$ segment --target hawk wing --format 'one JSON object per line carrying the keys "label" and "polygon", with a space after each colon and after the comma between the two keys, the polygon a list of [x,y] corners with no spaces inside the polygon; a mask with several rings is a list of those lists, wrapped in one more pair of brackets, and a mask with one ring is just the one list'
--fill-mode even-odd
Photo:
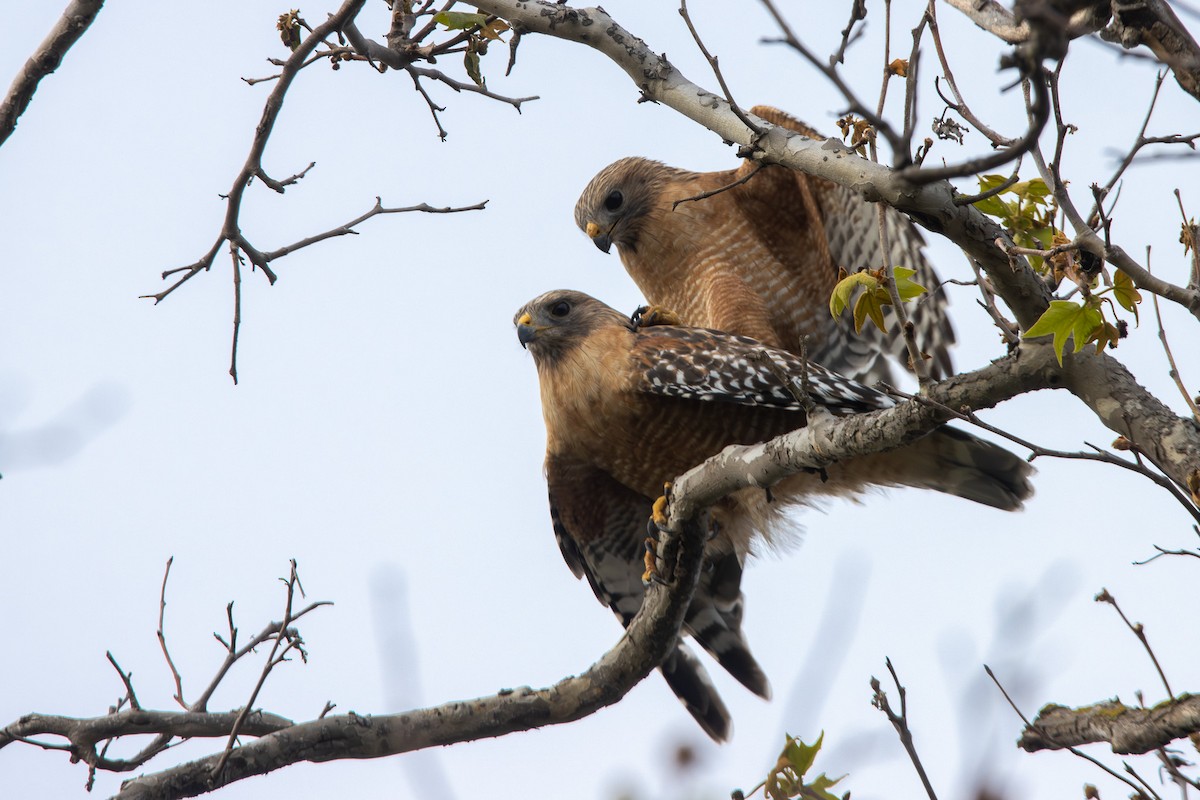
{"label": "hawk wing", "polygon": [[[744,197],[762,197],[754,212],[766,231],[788,223],[785,208],[807,208],[808,225],[821,228],[825,266],[823,275],[796,274],[800,288],[818,293],[823,307],[835,282],[839,267],[851,272],[863,267],[877,268],[886,264],[903,266],[916,270],[913,280],[929,289],[908,311],[919,348],[930,356],[930,370],[937,378],[954,372],[948,350],[956,339],[946,314],[947,298],[937,275],[923,253],[924,241],[918,230],[904,214],[890,207],[884,207],[884,223],[888,241],[888,257],[884,258],[879,235],[878,205],[864,201],[855,191],[831,182],[791,172],[787,179],[779,174],[782,168],[767,167],[739,189]],[[815,361],[833,370],[869,381],[890,379],[889,368],[880,355],[889,355],[906,364],[908,359],[903,335],[890,310],[885,310],[886,334],[869,325],[856,334],[849,315],[812,321],[824,331],[820,347],[811,354]],[[750,112],[772,123],[814,138],[824,138],[808,125],[770,106],[754,106]],[[739,178],[748,175],[757,166],[747,160],[738,171]]]}
{"label": "hawk wing", "polygon": [[[756,340],[712,330],[684,327],[657,326],[640,331],[634,355],[640,372],[640,390],[652,394],[703,401],[802,412],[804,407],[764,361],[764,357],[772,361],[799,387],[802,375],[807,372],[809,395],[815,403],[838,415],[864,412],[893,406],[895,402],[886,395],[785,351],[768,348]],[[803,417],[798,417],[796,428],[803,424]]]}
{"label": "hawk wing", "polygon": [[[644,540],[650,500],[619,483],[607,473],[584,462],[548,454],[546,469],[553,529],[566,562],[576,576],[586,578],[600,601],[610,607],[626,628],[640,609],[644,593],[642,582]],[[707,562],[685,618],[685,629],[732,675],[760,696],[770,696],[769,683],[751,654],[740,629],[742,611],[741,566],[730,553]],[[670,687],[702,727],[716,740],[727,740],[731,727],[730,715],[705,670],[693,653],[681,641],[659,668]]]}

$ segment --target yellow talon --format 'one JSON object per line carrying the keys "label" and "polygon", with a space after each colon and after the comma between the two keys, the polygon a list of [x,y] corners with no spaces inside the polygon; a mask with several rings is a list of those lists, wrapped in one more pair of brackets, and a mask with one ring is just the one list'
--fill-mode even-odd
{"label": "yellow talon", "polygon": [[658,574],[656,554],[657,544],[656,540],[649,537],[645,539],[645,546],[644,563],[645,569],[641,579],[644,584],[649,584]]}
{"label": "yellow talon", "polygon": [[666,514],[668,503],[667,493],[670,489],[671,485],[669,482],[664,484],[664,494],[655,500],[652,507],[652,513],[651,517],[654,523],[657,527],[665,529],[669,523]]}

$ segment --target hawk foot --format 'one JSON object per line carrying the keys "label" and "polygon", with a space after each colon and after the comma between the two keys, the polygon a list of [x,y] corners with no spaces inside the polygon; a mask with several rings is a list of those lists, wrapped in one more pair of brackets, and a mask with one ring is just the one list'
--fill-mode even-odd
{"label": "hawk foot", "polygon": [[658,325],[670,325],[675,326],[683,324],[679,316],[672,311],[664,307],[655,305],[640,306],[631,317],[631,322],[636,329]]}
{"label": "hawk foot", "polygon": [[652,513],[647,523],[647,531],[648,535],[645,541],[646,552],[644,556],[645,569],[642,578],[643,583],[647,584],[651,582],[666,583],[658,566],[658,535],[661,530],[665,530],[668,523],[667,513],[668,497],[671,484],[667,481],[664,485],[664,494],[655,500],[652,507]]}

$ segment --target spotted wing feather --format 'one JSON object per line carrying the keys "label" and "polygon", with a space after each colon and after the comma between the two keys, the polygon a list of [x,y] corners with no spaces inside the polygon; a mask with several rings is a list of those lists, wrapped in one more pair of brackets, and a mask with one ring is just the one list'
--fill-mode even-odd
{"label": "spotted wing feather", "polygon": [[762,360],[765,355],[799,386],[801,378],[807,371],[809,394],[813,401],[836,414],[859,413],[889,407],[895,403],[884,394],[786,352],[765,346],[753,339],[705,329],[659,326],[641,332],[635,352],[641,372],[641,390],[652,394],[711,402],[723,402],[801,412],[803,407],[792,392]]}

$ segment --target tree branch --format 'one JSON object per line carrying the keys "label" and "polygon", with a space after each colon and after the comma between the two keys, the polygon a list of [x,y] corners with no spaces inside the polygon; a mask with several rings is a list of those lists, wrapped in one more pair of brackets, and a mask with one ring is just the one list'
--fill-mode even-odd
{"label": "tree branch", "polygon": [[15,130],[18,119],[26,110],[41,80],[58,69],[66,53],[88,29],[103,6],[104,0],[71,0],[58,21],[24,66],[11,85],[8,93],[0,104],[0,146],[4,143]]}
{"label": "tree branch", "polygon": [[[373,716],[347,715],[330,716],[268,732],[259,739],[230,751],[219,774],[212,773],[221,755],[216,754],[125,783],[117,797],[145,800],[194,796],[251,776],[263,774],[299,761],[323,762],[343,758],[376,758],[458,742],[498,736],[579,719],[616,702],[661,662],[674,646],[700,572],[706,536],[700,525],[690,520],[682,525],[669,585],[651,584],[638,614],[617,644],[585,672],[538,691],[527,687],[503,690],[494,695],[398,714]],[[255,720],[251,715],[242,730],[246,734]],[[192,732],[192,736],[215,734]]]}
{"label": "tree branch", "polygon": [[1200,695],[1183,695],[1177,699],[1164,702],[1152,708],[1134,708],[1113,700],[1075,709],[1054,705],[1045,706],[1021,736],[1018,746],[1027,751],[1052,750],[1099,742],[1109,743],[1116,754],[1142,754],[1164,746],[1175,740],[1200,732]]}

